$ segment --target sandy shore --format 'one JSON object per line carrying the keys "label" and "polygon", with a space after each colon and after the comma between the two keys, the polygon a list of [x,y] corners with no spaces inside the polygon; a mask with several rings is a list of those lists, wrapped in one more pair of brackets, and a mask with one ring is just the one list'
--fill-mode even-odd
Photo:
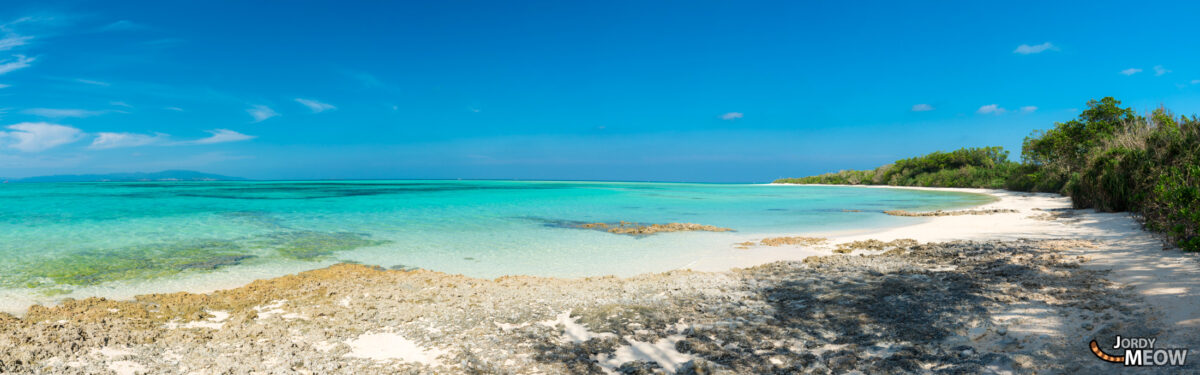
{"label": "sandy shore", "polygon": [[[1091,355],[1086,344],[1093,339],[1109,344],[1114,335],[1158,337],[1157,347],[1200,348],[1200,266],[1195,255],[1168,250],[1127,215],[1070,209],[1069,199],[1052,195],[971,189],[956,189],[994,195],[999,199],[978,209],[1016,210],[1008,213],[913,218],[914,225],[877,232],[833,235],[827,243],[807,246],[754,246],[696,260],[687,270],[625,278],[564,279],[511,276],[487,281],[429,271],[391,271],[360,265],[340,265],[207,294],[182,293],[139,296],[135,301],[79,300],[52,307],[33,306],[23,318],[0,315],[0,372],[33,373],[596,373],[849,373],[1000,373],[1125,371],[1120,365],[1104,363]],[[842,244],[913,239],[920,245],[899,242],[845,254],[833,253]],[[1196,356],[1185,371],[1198,371]]]}

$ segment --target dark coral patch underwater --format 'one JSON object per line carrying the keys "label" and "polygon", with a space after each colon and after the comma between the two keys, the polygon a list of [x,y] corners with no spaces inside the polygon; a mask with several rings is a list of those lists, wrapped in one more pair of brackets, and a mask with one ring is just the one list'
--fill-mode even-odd
{"label": "dark coral patch underwater", "polygon": [[13,267],[0,275],[0,287],[35,288],[49,295],[70,293],[70,287],[92,286],[108,282],[151,279],[191,272],[207,272],[272,257],[309,261],[325,259],[338,252],[388,243],[388,241],[370,239],[367,235],[349,232],[285,231],[232,240],[206,239],[130,246],[95,250],[48,257]]}

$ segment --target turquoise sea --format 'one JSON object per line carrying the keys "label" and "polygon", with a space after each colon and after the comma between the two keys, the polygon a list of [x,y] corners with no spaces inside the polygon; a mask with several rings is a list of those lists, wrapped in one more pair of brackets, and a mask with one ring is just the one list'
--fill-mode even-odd
{"label": "turquoise sea", "polygon": [[[286,182],[33,183],[0,185],[0,311],[21,312],[31,303],[47,303],[66,297],[104,296],[118,299],[149,292],[202,291],[237,286],[258,278],[273,277],[342,262],[358,262],[392,268],[421,268],[488,278],[511,274],[571,277],[599,275],[628,275],[681,268],[700,255],[735,251],[733,243],[773,235],[823,234],[913,224],[922,219],[887,216],[880,211],[891,209],[923,210],[957,208],[989,202],[988,196],[964,193],[844,187],[719,184],[510,181],[312,181]],[[732,228],[737,232],[684,232],[635,237],[571,227],[576,223],[622,221],[649,223],[689,222]]]}

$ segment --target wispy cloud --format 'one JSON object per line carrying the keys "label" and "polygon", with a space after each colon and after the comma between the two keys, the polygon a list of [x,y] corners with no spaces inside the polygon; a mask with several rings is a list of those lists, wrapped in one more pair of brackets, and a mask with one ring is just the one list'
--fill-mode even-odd
{"label": "wispy cloud", "polygon": [[109,111],[98,111],[79,109],[65,109],[43,108],[32,108],[21,111],[22,113],[37,116],[49,118],[83,118],[101,115],[106,113]]}
{"label": "wispy cloud", "polygon": [[29,41],[34,38],[31,36],[24,36],[12,34],[0,39],[0,51],[6,51],[21,46],[28,44]]}
{"label": "wispy cloud", "polygon": [[1041,44],[1035,45],[1022,44],[1017,47],[1013,52],[1014,53],[1027,55],[1030,54],[1037,54],[1046,51],[1055,51],[1059,49],[1056,46],[1049,42],[1046,42]]}
{"label": "wispy cloud", "polygon": [[37,57],[28,57],[24,55],[14,55],[12,59],[0,60],[0,75],[6,74],[13,71],[24,68],[29,67],[31,63],[35,61]]}
{"label": "wispy cloud", "polygon": [[147,26],[127,20],[119,20],[106,25],[100,28],[99,31],[126,31],[133,30],[146,29]]}
{"label": "wispy cloud", "polygon": [[346,75],[353,79],[358,81],[365,87],[378,87],[385,86],[383,82],[370,73],[348,70],[341,71]]}
{"label": "wispy cloud", "polygon": [[1030,113],[1034,112],[1039,108],[1035,106],[1024,106],[1019,108],[1020,112],[1025,113]]}
{"label": "wispy cloud", "polygon": [[1154,73],[1155,71],[1155,76],[1161,76],[1165,74],[1167,74],[1171,72],[1171,70],[1166,69],[1161,65],[1157,65],[1153,67]]}
{"label": "wispy cloud", "polygon": [[998,115],[1007,112],[1007,110],[998,106],[997,104],[990,104],[988,105],[984,105],[980,107],[977,111],[978,114],[991,114]]}
{"label": "wispy cloud", "polygon": [[[32,17],[24,17],[5,23],[0,23],[0,51],[7,51],[27,45],[35,36],[23,35],[15,30],[17,25],[39,21],[39,19]],[[6,74],[13,71],[29,67],[37,58],[35,57],[28,57],[22,54],[14,54],[8,58],[0,59],[0,75]]]}
{"label": "wispy cloud", "polygon": [[333,110],[337,109],[337,107],[327,103],[322,102],[312,99],[296,98],[295,101],[307,107],[314,113],[320,113],[329,110]]}
{"label": "wispy cloud", "polygon": [[1196,79],[1198,80],[1193,80],[1189,82],[1194,85],[1196,84],[1200,84],[1200,79]]}
{"label": "wispy cloud", "polygon": [[916,104],[911,107],[911,111],[918,112],[931,111],[935,109],[934,107],[928,104]]}
{"label": "wispy cloud", "polygon": [[254,122],[260,122],[268,119],[273,117],[280,116],[280,114],[268,107],[264,105],[255,105],[250,108],[246,110],[254,119]]}
{"label": "wispy cloud", "polygon": [[36,23],[44,21],[52,20],[54,17],[36,16],[25,16],[0,25],[0,30],[7,31],[11,31],[12,27],[21,24]]}
{"label": "wispy cloud", "polygon": [[111,84],[107,82],[93,80],[78,78],[73,80],[76,82],[90,85],[103,86],[110,86]]}
{"label": "wispy cloud", "polygon": [[7,147],[26,152],[37,152],[76,141],[82,137],[83,133],[80,129],[63,125],[41,122],[25,122],[6,126],[11,131],[0,131],[0,147]]}
{"label": "wispy cloud", "polygon": [[203,145],[243,141],[253,139],[257,137],[226,129],[215,129],[205,131],[212,134],[208,137],[192,140],[171,142],[169,135],[161,133],[148,134],[105,132],[96,133],[96,137],[88,149],[106,149],[134,147],[152,145]]}
{"label": "wispy cloud", "polygon": [[5,84],[0,84],[0,89],[7,88],[7,87],[11,87],[11,85]]}
{"label": "wispy cloud", "polygon": [[1131,68],[1123,70],[1119,73],[1124,75],[1129,76],[1142,72],[1143,70],[1139,68]]}
{"label": "wispy cloud", "polygon": [[162,109],[167,110],[179,112],[183,112],[185,110],[181,108],[173,106],[168,106],[170,107],[165,107]]}
{"label": "wispy cloud", "polygon": [[723,120],[731,120],[740,119],[744,117],[744,114],[740,112],[729,112],[724,114],[723,114],[719,117]]}
{"label": "wispy cloud", "polygon": [[168,135],[160,133],[156,133],[153,135],[130,133],[98,132],[96,137],[88,148],[91,149],[105,149],[135,147],[161,143],[168,139]]}
{"label": "wispy cloud", "polygon": [[212,134],[210,137],[200,139],[188,142],[186,143],[199,144],[211,144],[243,141],[256,138],[255,136],[251,136],[227,129],[215,129],[206,131]]}
{"label": "wispy cloud", "polygon": [[127,108],[133,108],[133,106],[125,102],[121,101],[110,101],[109,104],[113,106],[115,106]]}

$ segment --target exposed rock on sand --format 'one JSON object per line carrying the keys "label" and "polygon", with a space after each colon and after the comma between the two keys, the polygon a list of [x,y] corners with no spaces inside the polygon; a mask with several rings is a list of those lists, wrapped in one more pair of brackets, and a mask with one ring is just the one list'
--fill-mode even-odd
{"label": "exposed rock on sand", "polygon": [[829,239],[816,237],[791,236],[789,237],[775,237],[765,238],[757,242],[749,241],[738,243],[736,247],[742,249],[747,249],[751,246],[756,246],[756,245],[777,247],[786,245],[793,246],[810,246],[821,245],[827,243]]}
{"label": "exposed rock on sand", "polygon": [[913,212],[902,210],[888,210],[883,213],[894,216],[917,217],[959,216],[964,215],[987,215],[1007,213],[1016,213],[1020,211],[1013,209],[979,209],[977,210],[964,210],[946,211],[940,210],[929,212]]}
{"label": "exposed rock on sand", "polygon": [[795,245],[804,246],[819,245],[828,242],[826,238],[794,236],[796,237],[777,237],[765,238],[760,241],[759,244],[765,246],[772,246]]}
{"label": "exposed rock on sand", "polygon": [[656,224],[645,225],[631,222],[621,221],[617,223],[587,223],[575,225],[579,228],[601,230],[616,234],[621,234],[639,236],[649,235],[657,233],[671,232],[694,231],[726,232],[733,231],[733,229],[692,223],[678,223]]}
{"label": "exposed rock on sand", "polygon": [[[136,301],[74,300],[55,307],[35,306],[21,319],[0,315],[0,373],[107,373],[115,369],[156,373],[535,373],[643,373],[675,370],[681,373],[913,373],[940,372],[1095,373],[1113,368],[1088,356],[1087,342],[1094,338],[1154,336],[1159,328],[1128,290],[1104,280],[1105,273],[1080,267],[1081,258],[1062,255],[1062,249],[1089,243],[1056,241],[986,241],[905,245],[874,255],[833,255],[717,273],[678,271],[627,278],[601,277],[581,279],[514,277],[484,280],[427,271],[396,271],[346,264],[253,283],[243,287],[209,294],[176,293],[139,296]],[[395,344],[384,350],[367,347],[380,342]],[[188,323],[222,323],[219,328]],[[281,319],[291,313],[308,319]],[[168,321],[181,324],[172,330],[164,326]]]}
{"label": "exposed rock on sand", "polygon": [[873,239],[865,240],[855,241],[838,244],[836,249],[832,250],[836,253],[847,254],[856,250],[879,251],[894,249],[906,250],[918,244],[917,240],[909,239],[898,239],[886,242]]}
{"label": "exposed rock on sand", "polygon": [[1077,221],[1076,215],[1076,211],[1071,209],[1042,209],[1036,208],[1032,210],[1039,212],[1027,217],[1029,218],[1044,221],[1066,220]]}

